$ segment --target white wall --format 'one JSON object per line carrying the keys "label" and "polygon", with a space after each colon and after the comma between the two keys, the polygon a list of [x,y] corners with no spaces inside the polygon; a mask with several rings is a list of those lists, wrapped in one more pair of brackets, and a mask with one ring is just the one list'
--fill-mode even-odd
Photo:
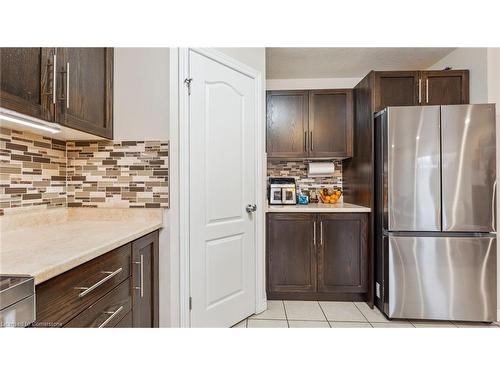
{"label": "white wall", "polygon": [[454,69],[470,69],[470,102],[474,104],[477,103],[485,103],[488,101],[487,54],[487,48],[458,48],[433,65],[428,68],[434,70],[441,70],[447,67],[451,67]]}
{"label": "white wall", "polygon": [[352,78],[324,78],[302,79],[270,79],[266,80],[266,90],[296,90],[319,89],[332,89],[353,88],[361,81],[362,77],[356,77]]}
{"label": "white wall", "polygon": [[[169,140],[169,102],[170,98],[169,71],[169,48],[114,48],[114,140]],[[170,326],[171,317],[170,306],[170,262],[169,241],[170,237],[169,210],[164,210],[164,228],[160,230],[159,247],[159,299],[160,326]]]}
{"label": "white wall", "polygon": [[114,140],[167,140],[169,133],[169,48],[114,48]]}
{"label": "white wall", "polygon": [[[496,104],[496,123],[497,145],[497,179],[500,174],[500,100],[500,48],[487,48],[487,79],[488,83],[487,87],[488,95],[488,102]],[[500,322],[500,277],[499,273],[500,267],[500,245],[497,238],[497,310],[498,308],[497,318]],[[497,194],[497,213],[500,212],[500,194]],[[497,222],[498,224],[498,217]]]}
{"label": "white wall", "polygon": [[247,65],[261,72],[264,80],[265,80],[265,48],[214,48],[217,50]]}

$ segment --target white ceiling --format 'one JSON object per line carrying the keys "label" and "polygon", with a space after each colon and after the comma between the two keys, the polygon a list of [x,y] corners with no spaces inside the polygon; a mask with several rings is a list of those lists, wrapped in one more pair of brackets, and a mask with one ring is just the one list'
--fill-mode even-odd
{"label": "white ceiling", "polygon": [[341,77],[363,77],[371,70],[407,70],[426,69],[454,50],[456,48],[266,48],[266,79],[326,78]]}

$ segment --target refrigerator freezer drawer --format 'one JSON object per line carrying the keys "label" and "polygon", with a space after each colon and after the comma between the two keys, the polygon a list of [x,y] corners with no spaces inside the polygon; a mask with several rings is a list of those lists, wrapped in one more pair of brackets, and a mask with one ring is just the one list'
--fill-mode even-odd
{"label": "refrigerator freezer drawer", "polygon": [[495,232],[495,221],[496,149],[495,122],[495,106],[491,104],[479,104],[477,105],[454,105],[441,107],[442,159],[442,183],[443,209],[442,213],[443,231],[484,232]]}
{"label": "refrigerator freezer drawer", "polygon": [[495,321],[497,304],[496,245],[496,238],[492,237],[404,237],[390,236],[385,238],[388,250],[388,302],[384,307],[385,313],[391,318],[403,318],[472,321]]}

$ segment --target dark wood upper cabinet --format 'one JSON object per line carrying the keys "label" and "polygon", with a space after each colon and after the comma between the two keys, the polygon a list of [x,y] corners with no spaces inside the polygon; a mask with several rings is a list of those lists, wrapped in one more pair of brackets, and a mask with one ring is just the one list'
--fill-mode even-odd
{"label": "dark wood upper cabinet", "polygon": [[377,112],[388,106],[436,105],[459,104],[469,104],[469,70],[443,70],[441,71],[380,71],[369,73],[374,75],[374,87],[373,92],[374,108],[374,112]]}
{"label": "dark wood upper cabinet", "polygon": [[61,124],[72,128],[108,138],[112,138],[113,105],[113,48],[58,48],[58,59],[60,63],[61,82],[60,87],[60,102],[57,108],[57,122]]}
{"label": "dark wood upper cabinet", "polygon": [[376,112],[388,106],[405,106],[418,105],[418,93],[419,71],[382,71],[380,72],[375,72],[375,93],[374,97]]}
{"label": "dark wood upper cabinet", "polygon": [[158,327],[159,323],[158,311],[159,303],[158,259],[159,245],[158,230],[137,240],[132,243],[132,286],[133,292],[132,296],[133,304],[133,326],[145,328]]}
{"label": "dark wood upper cabinet", "polygon": [[72,128],[95,135],[111,139],[113,135],[113,48],[0,48],[0,106],[17,112]]}
{"label": "dark wood upper cabinet", "polygon": [[308,123],[308,91],[269,91],[267,94],[267,149],[268,157],[273,158],[302,158],[307,157]]}
{"label": "dark wood upper cabinet", "polygon": [[334,214],[318,214],[320,231],[319,235],[320,243],[318,254],[318,292],[367,292],[367,273],[368,261],[367,232],[368,222],[366,214],[346,214],[336,213]]}
{"label": "dark wood upper cabinet", "polygon": [[0,106],[4,108],[34,117],[49,121],[53,121],[53,112],[54,106],[52,102],[53,96],[53,70],[54,48],[0,48]]}
{"label": "dark wood upper cabinet", "polygon": [[352,156],[352,140],[353,112],[352,89],[340,89],[336,90],[290,91],[267,91],[267,148],[268,158],[285,159],[321,158],[346,158]]}
{"label": "dark wood upper cabinet", "polygon": [[300,293],[316,291],[316,260],[314,240],[314,220],[315,214],[277,214],[267,214],[267,289],[269,296],[273,293]]}
{"label": "dark wood upper cabinet", "polygon": [[353,107],[352,90],[317,90],[309,92],[309,131],[310,137],[309,156],[314,158],[344,157],[348,157],[352,156]]}
{"label": "dark wood upper cabinet", "polygon": [[468,104],[469,102],[469,70],[447,70],[443,71],[421,71],[422,97],[422,104],[427,105]]}

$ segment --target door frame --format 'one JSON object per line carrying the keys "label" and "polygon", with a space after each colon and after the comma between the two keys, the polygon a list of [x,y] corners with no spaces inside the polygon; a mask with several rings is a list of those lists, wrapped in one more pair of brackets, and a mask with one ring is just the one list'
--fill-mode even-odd
{"label": "door frame", "polygon": [[239,72],[253,79],[256,96],[255,117],[257,126],[255,148],[256,156],[255,179],[255,191],[257,210],[254,215],[256,256],[255,283],[255,313],[263,312],[267,307],[265,291],[265,225],[264,221],[265,211],[264,188],[265,176],[264,172],[265,152],[265,134],[263,126],[263,92],[262,73],[212,48],[179,48],[179,73],[178,77],[179,97],[179,253],[179,281],[180,327],[191,327],[189,302],[190,294],[190,245],[189,241],[190,235],[189,192],[190,183],[189,176],[190,154],[189,125],[189,100],[188,91],[184,80],[189,77],[189,52],[193,51]]}

